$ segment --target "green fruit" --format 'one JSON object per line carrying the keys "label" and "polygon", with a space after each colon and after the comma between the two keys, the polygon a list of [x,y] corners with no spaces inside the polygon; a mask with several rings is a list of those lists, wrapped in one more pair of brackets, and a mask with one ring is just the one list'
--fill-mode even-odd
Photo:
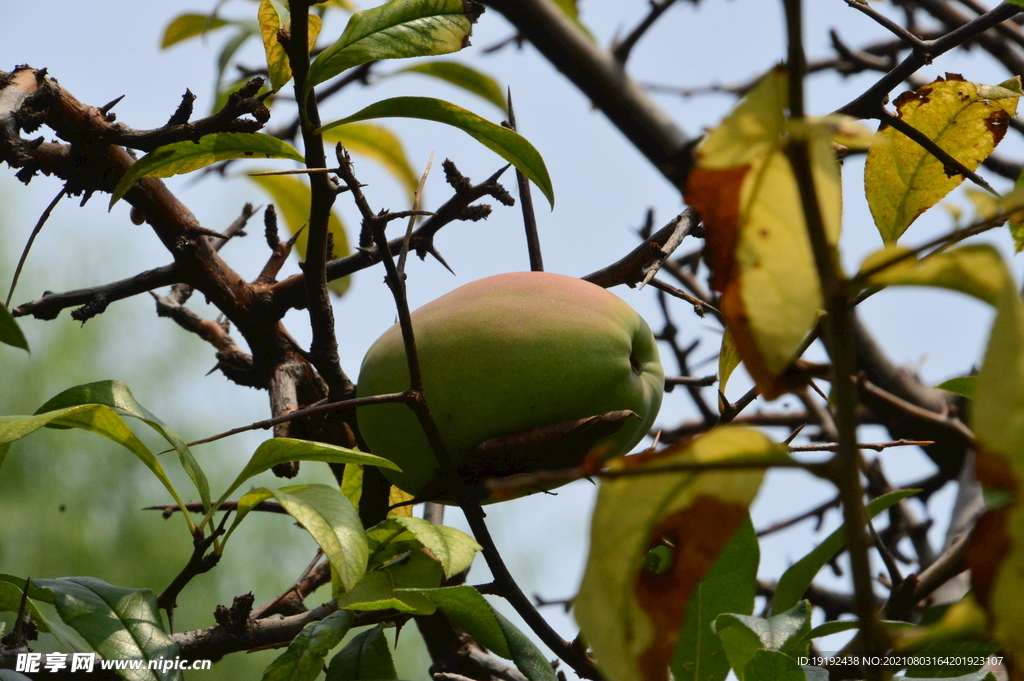
{"label": "green fruit", "polygon": [[[411,313],[422,371],[425,397],[449,454],[464,478],[478,480],[490,476],[577,465],[585,451],[562,451],[557,447],[545,449],[542,456],[521,449],[501,454],[474,452],[475,447],[491,438],[621,410],[635,412],[617,431],[601,439],[592,449],[608,456],[628,453],[651,428],[662,401],[664,377],[655,340],[648,325],[629,305],[599,286],[571,277],[550,273],[528,272],[497,275],[467,284]],[[400,465],[402,472],[382,471],[395,486],[420,498],[453,499],[440,480],[436,459],[413,411],[406,404],[384,404],[358,408],[358,426],[371,451]],[[363,360],[358,385],[359,397],[401,392],[410,386],[402,332],[396,323],[373,344]]]}

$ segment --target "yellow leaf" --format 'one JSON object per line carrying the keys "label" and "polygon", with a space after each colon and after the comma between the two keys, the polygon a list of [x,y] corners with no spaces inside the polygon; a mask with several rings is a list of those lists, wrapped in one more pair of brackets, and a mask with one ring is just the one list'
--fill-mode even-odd
{"label": "yellow leaf", "polygon": [[[292,235],[299,234],[294,247],[300,258],[305,259],[308,240],[308,233],[307,229],[310,210],[310,192],[307,183],[292,176],[277,175],[275,176],[249,176],[249,178],[270,194],[276,205],[279,216],[283,218]],[[328,224],[329,230],[333,238],[334,250],[330,257],[335,258],[346,257],[350,252],[347,237],[344,227],[336,212],[332,211]],[[348,288],[350,281],[349,276],[329,282],[329,288],[337,295],[343,295]]]}
{"label": "yellow leaf", "polygon": [[[737,529],[746,521],[748,507],[759,489],[765,471],[758,469],[708,472],[668,472],[602,481],[592,521],[590,555],[575,606],[582,632],[609,681],[667,681],[667,672],[690,595]],[[610,470],[651,470],[681,462],[705,462],[760,459],[767,463],[787,458],[786,451],[756,430],[725,426],[690,441],[655,453],[623,457],[610,464]],[[667,565],[655,572],[644,568],[644,558],[653,547],[662,545],[665,538],[674,549]]]}
{"label": "yellow leaf", "polygon": [[[413,500],[414,496],[403,491],[394,486],[391,486],[389,496],[389,506],[394,506],[400,503],[409,502]],[[391,509],[388,513],[388,517],[412,517],[413,504],[408,504]]]}
{"label": "yellow leaf", "polygon": [[740,362],[740,357],[734,340],[727,328],[723,335],[719,358],[719,391],[724,394],[729,379],[731,375]]}
{"label": "yellow leaf", "polygon": [[[278,40],[278,32],[283,28],[286,32],[290,31],[290,17],[282,5],[272,0],[263,0],[260,5],[258,13],[261,34],[264,46],[272,89],[276,91],[282,87],[291,79],[292,75],[290,64],[284,48]],[[309,50],[313,49],[322,26],[321,18],[313,14],[308,16]]]}
{"label": "yellow leaf", "polygon": [[[1020,94],[1019,78],[996,87],[967,82],[956,74],[946,74],[946,80],[940,79],[914,92],[907,92],[896,99],[897,115],[937,144],[973,172],[988,157],[1005,134],[1009,121],[1015,114]],[[947,176],[943,164],[918,144],[893,128],[882,125],[868,154],[865,169],[865,189],[871,211],[882,238],[887,243],[895,242],[917,217],[940,200],[964,180],[961,175]]]}
{"label": "yellow leaf", "polygon": [[[971,245],[936,254],[921,260],[905,258],[869,277],[868,282],[873,285],[909,285],[941,287],[962,292],[997,307],[1006,289],[1014,290],[1013,281],[999,253],[989,245]],[[905,248],[893,245],[871,254],[862,265],[861,271],[866,272],[902,256],[909,251]]]}
{"label": "yellow leaf", "polygon": [[[786,72],[777,69],[764,78],[727,119],[708,136],[697,152],[698,161],[687,182],[686,201],[700,213],[707,227],[707,259],[712,272],[712,287],[723,293],[721,307],[741,358],[762,395],[772,400],[787,389],[780,379],[807,333],[816,325],[821,304],[820,289],[796,179],[786,153],[790,133],[783,111],[789,100]],[[832,148],[833,124],[827,120],[805,123],[797,133],[809,140],[814,182],[828,238],[834,244],[838,241],[841,219],[841,192],[839,167]]]}
{"label": "yellow leaf", "polygon": [[418,185],[419,177],[411,167],[399,138],[386,128],[369,123],[350,123],[327,130],[323,133],[323,138],[326,142],[343,144],[348,150],[365,156],[379,163],[401,183],[407,194],[411,204]]}

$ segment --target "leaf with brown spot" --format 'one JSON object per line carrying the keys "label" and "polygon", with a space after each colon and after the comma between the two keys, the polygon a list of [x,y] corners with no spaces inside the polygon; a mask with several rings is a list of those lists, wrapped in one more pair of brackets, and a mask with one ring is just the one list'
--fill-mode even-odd
{"label": "leaf with brown spot", "polygon": [[790,142],[797,137],[808,140],[815,186],[826,232],[831,243],[837,243],[841,219],[841,194],[839,170],[831,140],[844,121],[835,117],[790,125],[783,112],[788,103],[788,84],[785,71],[777,68],[762,80],[719,127],[712,131],[697,151],[697,163],[687,182],[685,200],[702,215],[706,228],[707,260],[712,273],[712,287],[722,293],[721,309],[740,356],[762,395],[772,400],[789,388],[781,378],[807,334],[816,325],[821,304],[820,288],[797,183],[787,153]]}
{"label": "leaf with brown spot", "polygon": [[[609,681],[666,681],[689,598],[738,528],[746,521],[747,509],[760,486],[765,471],[758,469],[705,472],[672,472],[602,480],[591,528],[591,547],[583,582],[575,603],[577,621]],[[784,449],[756,430],[723,426],[683,444],[653,453],[617,459],[608,467],[612,470],[651,470],[681,462],[714,462],[738,459],[763,461],[765,465],[788,457]],[[664,569],[645,569],[645,559],[651,549],[660,545],[672,547]]]}
{"label": "leaf with brown spot", "polygon": [[[1010,119],[1015,115],[1021,91],[1020,77],[1016,77],[997,86],[988,86],[967,82],[955,74],[946,74],[946,80],[941,78],[915,92],[905,92],[895,100],[898,116],[933,141],[972,171],[978,168],[1004,136]],[[916,219],[960,184],[965,179],[961,175],[948,176],[942,163],[917,143],[891,127],[882,125],[868,154],[865,169],[865,189],[869,205],[878,230],[886,243],[895,242]]]}

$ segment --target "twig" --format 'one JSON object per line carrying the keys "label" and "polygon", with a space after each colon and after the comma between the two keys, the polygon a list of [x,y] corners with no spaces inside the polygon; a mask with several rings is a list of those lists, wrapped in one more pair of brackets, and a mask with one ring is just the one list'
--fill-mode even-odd
{"label": "twig", "polygon": [[675,386],[684,386],[707,387],[713,385],[718,379],[717,374],[702,377],[680,376],[670,376],[665,378],[665,382],[666,392],[671,392]]}
{"label": "twig", "polygon": [[[666,342],[671,348],[677,363],[679,372],[683,375],[688,375],[692,373],[689,366],[689,356],[698,345],[699,339],[695,341],[685,348],[680,347],[678,338],[679,330],[673,320],[669,310],[667,296],[659,290],[657,297],[659,306],[665,321],[665,325],[661,333],[656,335],[656,339]],[[684,387],[706,423],[712,425],[717,421],[718,417],[705,400],[699,386],[688,386]]]}
{"label": "twig", "polygon": [[350,399],[342,401],[322,403],[308,408],[292,411],[277,417],[256,422],[189,443],[189,447],[211,442],[243,432],[259,429],[267,429],[282,423],[341,410],[374,404],[401,402],[406,402],[409,398],[406,392]]}
{"label": "twig", "polygon": [[825,512],[830,509],[839,507],[841,502],[839,495],[805,512],[786,520],[777,522],[757,532],[758,537],[766,536],[792,526],[810,518],[816,517],[818,520],[816,530],[820,530],[823,520]]}
{"label": "twig", "polygon": [[928,44],[910,32],[902,26],[893,21],[873,8],[856,0],[845,0],[847,5],[863,13],[871,18],[877,23],[892,33],[898,38],[912,48],[924,52],[928,50]]}
{"label": "twig", "polygon": [[610,288],[623,284],[633,285],[642,281],[647,267],[656,262],[663,262],[665,257],[665,246],[671,241],[679,241],[696,227],[698,219],[695,213],[689,209],[679,215],[648,238],[644,242],[618,261],[606,267],[582,277],[583,280],[588,281],[604,288]]}
{"label": "twig", "polygon": [[27,257],[36,238],[49,217],[52,211],[60,200],[67,192],[66,186],[61,189],[44,210],[33,229],[19,259],[4,306],[8,309]]}
{"label": "twig", "polygon": [[[543,271],[543,262],[536,218],[529,180],[517,167],[516,175],[525,230],[531,271]],[[510,86],[507,91],[508,117],[508,126],[512,131],[517,132],[516,121]]]}
{"label": "twig", "polygon": [[882,102],[891,90],[932,59],[976,37],[985,31],[1021,12],[1022,8],[1011,3],[1004,2],[992,10],[934,40],[927,43],[927,55],[920,51],[914,51],[897,66],[863,93],[836,111],[859,118],[880,118],[885,112]]}
{"label": "twig", "polygon": [[718,317],[721,313],[718,309],[682,290],[658,279],[656,278],[650,280],[651,286],[675,297],[679,298],[692,305],[697,315],[703,318],[705,310],[711,311]]}
{"label": "twig", "polygon": [[237,91],[231,94],[221,110],[209,116],[190,123],[187,119],[191,109],[180,109],[165,126],[151,130],[134,130],[122,124],[111,124],[101,134],[102,140],[108,143],[122,145],[147,152],[168,144],[185,141],[197,142],[206,135],[221,132],[235,132],[252,133],[260,130],[271,116],[261,97],[256,96],[265,81],[261,78],[254,78]]}
{"label": "twig", "polygon": [[972,445],[976,441],[973,432],[959,419],[946,414],[941,414],[922,408],[884,390],[865,378],[861,376],[856,383],[861,389],[875,397],[883,400],[892,406],[919,420],[939,426],[959,435]]}
{"label": "twig", "polygon": [[[878,443],[858,443],[857,447],[861,449],[867,449],[879,452],[889,448],[905,446],[928,446],[935,443],[932,441],[920,441],[900,439],[900,440]],[[836,451],[840,448],[839,443],[833,442],[828,443],[819,443],[803,445],[790,445],[789,450],[793,452]]]}
{"label": "twig", "polygon": [[675,218],[671,224],[675,224],[676,228],[661,248],[661,252],[648,266],[640,285],[641,289],[654,278],[666,261],[670,258],[686,236],[692,232],[699,220],[695,212],[689,209]]}
{"label": "twig", "polygon": [[676,0],[649,0],[650,8],[648,14],[622,42],[616,41],[611,50],[612,55],[619,64],[625,65],[632,50],[645,33],[650,29],[662,14],[674,4]]}
{"label": "twig", "polygon": [[[182,507],[177,504],[145,507],[141,510],[158,510],[162,512],[162,516],[166,519],[171,517],[175,512],[184,511],[203,513],[207,510],[204,506],[203,502],[188,502]],[[252,511],[258,511],[285,514],[289,513],[275,500],[265,500],[250,509]],[[237,510],[239,501],[235,500],[227,500],[218,506],[216,510],[225,512]]]}
{"label": "twig", "polygon": [[889,548],[881,539],[877,533],[871,520],[869,520],[868,525],[869,535],[884,564],[889,575],[890,583],[890,594],[896,594],[904,584],[904,579],[896,560]]}
{"label": "twig", "polygon": [[206,552],[224,532],[224,526],[230,514],[225,514],[219,527],[205,538],[199,530],[193,540],[194,550],[187,564],[156,599],[157,605],[167,613],[169,626],[173,632],[173,611],[177,607],[176,598],[184,588],[193,578],[210,570],[217,565],[221,557],[221,553],[214,551],[207,556]]}
{"label": "twig", "polygon": [[48,320],[56,318],[60,311],[69,307],[89,304],[94,301],[103,301],[104,305],[149,291],[153,289],[172,285],[180,281],[180,271],[175,263],[141,273],[130,278],[99,286],[53,294],[46,294],[41,298],[18,306],[11,311],[14,317],[30,315],[38,319]]}
{"label": "twig", "polygon": [[[423,222],[413,233],[410,245],[421,258],[430,253],[448,268],[433,245],[433,239],[437,232],[446,225],[457,220],[476,220],[484,218],[490,213],[490,206],[470,204],[486,195],[510,206],[514,201],[497,181],[509,166],[505,166],[477,186],[469,184],[468,178],[464,178],[468,186],[456,190],[455,195],[436,210],[436,214]],[[282,315],[289,309],[303,306],[305,297],[305,275],[299,274],[288,278],[271,287],[272,303],[269,308]],[[375,248],[361,249],[351,255],[331,261],[326,267],[328,279],[333,280],[355,273],[381,262],[382,253]],[[391,255],[399,255],[404,238],[396,238],[387,243]],[[446,159],[444,166],[454,168],[454,164]]]}

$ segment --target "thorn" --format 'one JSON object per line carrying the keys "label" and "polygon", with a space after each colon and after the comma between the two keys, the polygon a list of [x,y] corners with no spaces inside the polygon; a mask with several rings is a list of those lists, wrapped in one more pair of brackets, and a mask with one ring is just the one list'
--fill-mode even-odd
{"label": "thorn", "polygon": [[218,362],[214,367],[205,374],[204,373],[204,377],[207,376],[211,375],[219,369],[220,363]]}
{"label": "thorn", "polygon": [[453,270],[437,250],[435,246],[432,244],[427,248],[427,252],[434,256],[453,276],[457,276]]}
{"label": "thorn", "polygon": [[101,107],[100,111],[104,116],[125,97],[125,95],[121,95]]}
{"label": "thorn", "polygon": [[785,445],[789,445],[799,434],[804,428],[807,424],[802,424],[796,428],[781,444]]}
{"label": "thorn", "polygon": [[497,171],[491,176],[487,179],[485,183],[489,183],[496,182],[512,165],[511,163],[506,165]]}
{"label": "thorn", "polygon": [[299,228],[293,236],[289,239],[287,243],[289,247],[293,246],[299,237],[308,225],[304,224]]}

